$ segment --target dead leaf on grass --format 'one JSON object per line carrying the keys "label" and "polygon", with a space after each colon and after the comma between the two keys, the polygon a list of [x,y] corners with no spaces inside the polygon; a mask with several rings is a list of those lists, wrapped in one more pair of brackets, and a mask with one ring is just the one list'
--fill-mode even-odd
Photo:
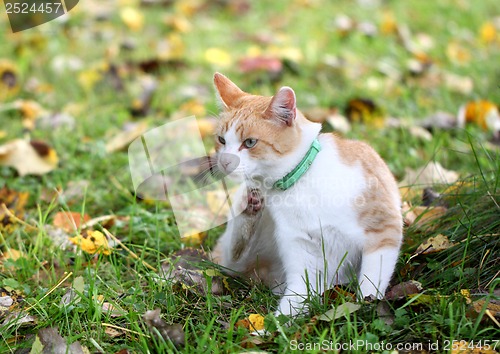
{"label": "dead leaf on grass", "polygon": [[78,212],[62,211],[64,212],[57,212],[54,216],[52,224],[56,227],[60,228],[69,233],[74,232],[81,228],[82,225],[92,219],[90,217],[87,213],[82,216],[82,214]]}
{"label": "dead leaf on grass", "polygon": [[71,344],[67,344],[67,339],[61,336],[56,328],[52,327],[39,330],[37,336],[43,346],[43,353],[61,353],[82,354],[86,353],[81,345],[78,341]]}
{"label": "dead leaf on grass", "polygon": [[385,297],[388,300],[392,301],[397,300],[401,300],[406,298],[410,295],[417,294],[423,290],[422,285],[419,281],[411,280],[396,285],[390,288],[388,292],[386,292]]}
{"label": "dead leaf on grass", "polygon": [[454,246],[456,244],[449,240],[447,236],[440,234],[436,235],[438,236],[431,237],[426,240],[419,246],[415,252],[415,254],[429,254],[439,252],[445,250]]}
{"label": "dead leaf on grass", "polygon": [[81,234],[77,236],[70,238],[70,241],[74,244],[78,246],[84,251],[90,254],[94,254],[97,253],[107,255],[111,255],[111,248],[105,235],[99,231],[95,230],[83,230]]}
{"label": "dead leaf on grass", "polygon": [[480,100],[467,103],[460,108],[457,119],[458,125],[460,127],[465,127],[466,124],[474,124],[486,131],[490,131],[496,133],[500,131],[500,113],[498,107],[495,103],[485,100]]}
{"label": "dead leaf on grass", "polygon": [[161,313],[160,309],[158,307],[157,309],[148,311],[143,315],[143,319],[153,335],[161,338],[167,342],[172,342],[176,348],[184,347],[185,343],[185,336],[183,328],[180,324],[167,324],[165,320],[160,317]]}
{"label": "dead leaf on grass", "polygon": [[50,172],[58,166],[58,157],[56,151],[47,144],[41,141],[28,141],[21,139],[17,139],[0,146],[0,165],[12,167],[16,169],[20,176],[31,174],[32,175],[42,175]]}
{"label": "dead leaf on grass", "polygon": [[361,308],[361,305],[359,304],[348,302],[344,303],[334,307],[318,317],[318,319],[323,321],[330,322],[342,317],[349,317],[349,315],[355,312]]}
{"label": "dead leaf on grass", "polygon": [[419,206],[413,207],[408,203],[404,201],[402,209],[403,215],[403,219],[405,226],[411,226],[417,229],[422,231],[426,230],[429,231],[434,228],[433,221],[437,220],[445,215],[447,211],[447,208],[440,206],[432,206],[428,207],[424,206]]}
{"label": "dead leaf on grass", "polygon": [[11,189],[4,187],[0,189],[0,229],[9,229],[13,227],[17,222],[6,212],[2,206],[3,205],[7,208],[9,212],[17,218],[23,220],[24,209],[29,197],[29,192],[22,192]]}
{"label": "dead leaf on grass", "polygon": [[147,131],[148,127],[147,123],[143,121],[138,123],[130,124],[126,126],[125,130],[119,133],[109,140],[106,144],[106,152],[111,153],[126,149],[130,143]]}
{"label": "dead leaf on grass", "polygon": [[17,66],[12,62],[1,58],[0,63],[0,102],[5,101],[14,96],[19,92],[20,86],[20,80],[18,71]]}
{"label": "dead leaf on grass", "polygon": [[460,175],[457,172],[443,168],[439,162],[431,162],[422,168],[418,169],[406,169],[406,175],[404,179],[399,183],[400,186],[405,187],[410,186],[423,188],[427,187],[431,187],[436,184],[451,184],[457,181]]}

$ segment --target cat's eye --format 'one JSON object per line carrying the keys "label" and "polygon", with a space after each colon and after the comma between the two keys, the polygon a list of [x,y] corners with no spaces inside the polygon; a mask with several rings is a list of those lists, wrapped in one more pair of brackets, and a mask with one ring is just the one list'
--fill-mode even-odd
{"label": "cat's eye", "polygon": [[218,141],[223,145],[225,145],[226,141],[225,140],[222,136],[218,136]]}
{"label": "cat's eye", "polygon": [[258,140],[254,138],[250,138],[246,139],[243,143],[243,144],[245,147],[250,149],[251,148],[255,146]]}

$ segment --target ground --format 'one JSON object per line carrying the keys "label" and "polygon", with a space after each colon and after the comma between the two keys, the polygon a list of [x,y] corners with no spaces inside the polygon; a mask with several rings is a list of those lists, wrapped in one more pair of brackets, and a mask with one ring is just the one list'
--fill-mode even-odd
{"label": "ground", "polygon": [[[251,350],[274,352],[341,350],[347,352],[406,350],[446,352],[458,348],[480,347],[483,352],[494,347],[499,336],[499,218],[500,156],[494,127],[484,123],[484,116],[497,114],[500,101],[500,12],[497,1],[393,1],[371,0],[324,2],[317,0],[234,2],[213,0],[165,1],[81,1],[68,15],[32,29],[12,34],[4,8],[0,8],[0,204],[0,278],[0,352],[27,352],[44,336],[41,330],[54,326],[69,344],[77,341],[91,352],[233,352]],[[205,264],[194,285],[166,279],[158,270],[173,254],[193,243],[195,248],[210,250],[225,227],[211,229],[197,239],[180,239],[169,202],[135,198],[126,146],[132,139],[115,140],[124,130],[137,133],[194,114],[204,128],[206,149],[213,147],[212,122],[218,111],[212,81],[215,70],[224,73],[248,92],[271,96],[280,86],[291,86],[296,92],[299,107],[311,118],[323,122],[325,131],[338,130],[341,135],[366,141],[380,153],[401,185],[406,215],[405,240],[393,281],[393,291],[386,301],[366,301],[353,308],[352,289],[337,289],[311,301],[311,315],[283,325],[289,319],[272,316],[278,300],[265,286],[226,278],[231,289],[219,294],[206,293],[202,286],[208,282],[227,288],[220,274]],[[185,345],[178,348],[151,333],[142,315],[159,307],[164,322],[185,333]],[[403,188],[410,169],[419,172],[437,162],[448,171],[446,183],[435,176],[424,184]],[[59,220],[64,210],[92,219],[109,215],[91,228],[103,232],[73,230]],[[92,254],[69,240],[79,234],[108,241],[112,249]],[[262,314],[268,336],[251,336],[248,321]],[[18,138],[35,157],[14,154],[4,147]],[[456,127],[456,115],[464,106],[469,125]],[[345,312],[336,318],[320,316],[339,306]],[[338,115],[347,116],[348,130],[340,130]]]}

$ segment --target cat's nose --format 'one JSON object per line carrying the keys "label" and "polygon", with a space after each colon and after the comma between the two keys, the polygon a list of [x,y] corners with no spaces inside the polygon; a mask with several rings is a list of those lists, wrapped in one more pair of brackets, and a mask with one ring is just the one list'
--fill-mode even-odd
{"label": "cat's nose", "polygon": [[222,169],[225,173],[229,174],[232,172],[238,167],[239,163],[239,159],[237,155],[226,153],[221,153],[219,157],[219,163]]}

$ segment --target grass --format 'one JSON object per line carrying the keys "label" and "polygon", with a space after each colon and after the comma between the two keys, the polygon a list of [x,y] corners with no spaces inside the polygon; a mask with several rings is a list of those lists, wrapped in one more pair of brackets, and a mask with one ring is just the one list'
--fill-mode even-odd
{"label": "grass", "polygon": [[[78,340],[92,352],[114,353],[126,348],[131,352],[172,352],[176,349],[169,343],[145,337],[150,334],[140,316],[148,310],[160,307],[167,323],[181,323],[186,334],[185,352],[229,352],[259,349],[276,353],[304,349],[313,352],[347,343],[421,343],[424,349],[445,353],[455,341],[491,341],[499,337],[499,327],[486,316],[484,306],[474,313],[459,290],[470,289],[472,299],[498,301],[498,256],[500,158],[497,150],[486,143],[492,134],[472,125],[466,129],[434,130],[431,142],[415,137],[405,128],[376,128],[357,123],[346,136],[367,141],[382,155],[397,178],[402,179],[407,168],[418,168],[434,160],[459,173],[469,186],[445,198],[450,210],[426,231],[409,226],[394,281],[418,280],[425,291],[414,298],[380,304],[366,303],[352,315],[329,322],[310,323],[312,316],[324,313],[332,304],[311,298],[311,316],[297,319],[288,327],[272,315],[278,301],[266,287],[242,282],[233,293],[221,296],[193,294],[162,278],[123,250],[96,257],[59,248],[51,239],[49,227],[56,211],[70,210],[95,217],[110,214],[125,217],[109,229],[137,255],[157,269],[174,252],[184,247],[173,222],[173,214],[167,203],[140,202],[133,197],[126,152],[106,153],[104,146],[127,122],[148,121],[151,128],[165,123],[173,116],[187,116],[199,110],[210,116],[217,112],[211,81],[214,70],[222,71],[247,91],[271,95],[281,84],[294,87],[301,107],[344,107],[351,97],[371,98],[387,115],[418,121],[441,109],[455,114],[461,105],[478,98],[500,103],[498,31],[496,43],[483,43],[479,37],[481,25],[500,15],[496,0],[471,3],[456,1],[385,1],[373,8],[346,1],[327,3],[313,1],[252,2],[250,11],[242,14],[224,2],[208,1],[203,9],[191,14],[189,8],[198,2],[180,2],[176,6],[139,8],[146,20],[142,31],[134,32],[121,22],[119,11],[128,1],[108,12],[104,21],[92,14],[102,8],[82,2],[66,22],[57,21],[17,34],[11,34],[5,16],[0,13],[0,59],[8,59],[17,66],[21,91],[7,100],[33,99],[52,112],[64,111],[75,117],[75,128],[34,129],[30,137],[47,141],[57,150],[60,167],[45,176],[18,176],[14,169],[0,166],[0,186],[30,193],[22,220],[38,225],[36,232],[21,225],[0,229],[0,250],[18,249],[23,256],[16,260],[5,260],[0,268],[0,287],[18,300],[17,309],[30,307],[29,314],[36,317],[35,324],[0,324],[0,353],[30,349],[39,329],[55,326],[69,342]],[[413,57],[393,32],[368,37],[356,30],[342,36],[335,26],[336,14],[346,14],[359,23],[367,20],[380,28],[388,12],[414,35],[421,32],[428,34],[435,44],[426,53],[435,62],[432,70],[420,78],[407,75],[406,62]],[[111,63],[117,66],[157,58],[157,43],[180,38],[184,48],[167,59],[180,61],[180,68],[167,64],[154,74],[159,84],[146,117],[133,117],[130,112],[131,102],[141,94],[138,80],[143,74],[137,69],[120,73],[125,90],[118,90],[100,68]],[[292,62],[277,79],[262,73],[242,74],[238,69],[238,60],[258,50],[288,58]],[[253,312],[264,315],[272,336],[253,347],[247,330],[233,325]],[[24,136],[20,113],[14,110],[0,112],[2,143]],[[455,246],[435,254],[412,256],[416,248],[425,238],[440,234],[448,236]],[[444,73],[452,73],[470,78],[475,88],[467,94],[434,78]],[[78,275],[84,279],[83,297],[65,307],[60,301]],[[73,198],[44,198],[48,191],[58,188],[66,190],[76,181],[89,181]],[[80,70],[60,72],[53,63],[70,57],[82,60]],[[165,17],[185,18],[192,28],[185,33],[165,25]],[[126,312],[126,316],[112,317],[102,309],[101,298]],[[211,248],[224,227],[210,230],[203,247]],[[218,58],[206,58],[207,48],[221,48],[230,59]],[[115,338],[106,333],[107,323],[130,331]],[[82,85],[82,75],[101,77],[96,85]],[[397,78],[392,80],[379,71],[381,67],[391,67]],[[343,349],[347,352],[367,352],[368,346]],[[74,274],[59,287],[54,287],[67,272]],[[380,306],[386,306],[391,322],[380,315]],[[335,56],[346,62],[338,67],[329,64]],[[123,50],[122,42],[134,42],[135,50]],[[352,299],[340,293],[333,305]],[[460,59],[449,53],[455,48],[464,55]],[[269,45],[255,39],[256,33],[267,40]],[[384,348],[371,347],[373,352],[382,352]],[[326,347],[313,347],[314,343],[325,343]],[[435,186],[441,192],[447,186]]]}

